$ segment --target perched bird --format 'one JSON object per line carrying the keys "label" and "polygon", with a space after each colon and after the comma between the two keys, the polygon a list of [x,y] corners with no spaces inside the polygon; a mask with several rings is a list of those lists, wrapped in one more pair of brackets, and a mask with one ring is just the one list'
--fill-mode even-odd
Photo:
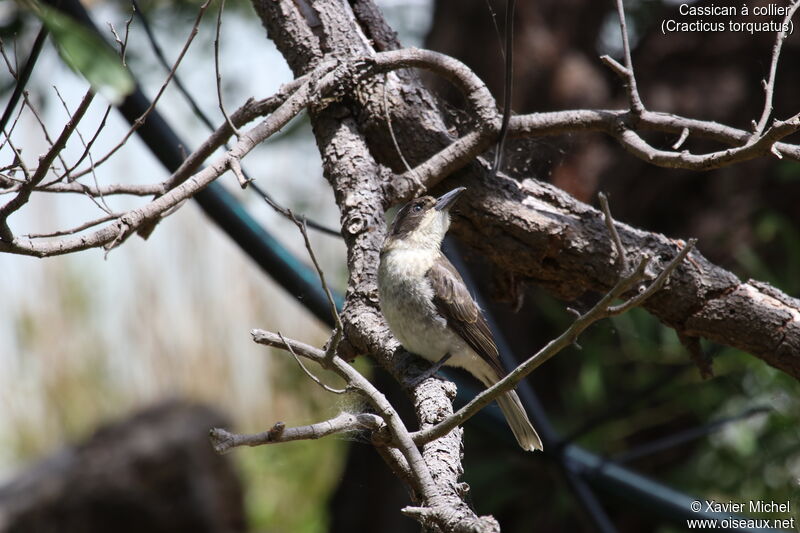
{"label": "perched bird", "polygon": [[[391,330],[405,349],[435,363],[434,372],[443,364],[463,368],[489,387],[506,375],[499,359],[498,351],[481,310],[473,299],[459,273],[441,251],[440,246],[450,224],[449,210],[465,188],[461,186],[436,199],[430,196],[417,198],[399,210],[382,246],[378,276],[379,295],[381,308]],[[497,400],[513,433],[522,448],[531,451],[542,448],[541,440],[529,420],[517,394],[511,391],[499,396]]]}

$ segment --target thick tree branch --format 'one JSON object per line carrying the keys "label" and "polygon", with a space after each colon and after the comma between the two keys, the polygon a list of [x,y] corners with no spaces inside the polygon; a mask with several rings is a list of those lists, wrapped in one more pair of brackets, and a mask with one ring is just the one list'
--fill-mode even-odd
{"label": "thick tree branch", "polygon": [[[605,292],[614,285],[617,267],[608,261],[609,247],[603,218],[599,212],[552,186],[530,179],[520,184],[504,177],[487,183],[482,177],[482,169],[470,168],[459,174],[459,184],[468,187],[455,218],[453,231],[463,242],[479,252],[497,267],[542,286],[565,300],[572,300],[587,292]],[[681,334],[691,337],[703,337],[747,351],[795,377],[800,379],[800,302],[763,283],[741,281],[729,272],[714,265],[696,252],[692,254],[693,268],[681,268],[674,274],[670,286],[645,302],[643,307]],[[617,223],[616,227],[623,244],[630,252],[664,258],[673,256],[677,248],[674,240]]]}

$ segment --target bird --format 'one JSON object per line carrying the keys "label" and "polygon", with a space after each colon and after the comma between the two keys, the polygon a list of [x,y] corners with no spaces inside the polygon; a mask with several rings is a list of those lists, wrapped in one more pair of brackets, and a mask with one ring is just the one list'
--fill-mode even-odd
{"label": "bird", "polygon": [[[458,271],[441,251],[441,244],[450,225],[450,209],[466,188],[459,187],[439,197],[425,196],[414,199],[399,209],[383,241],[378,272],[378,291],[380,308],[392,333],[406,350],[434,363],[431,375],[443,365],[463,368],[488,388],[507,374],[500,361],[497,347],[482,311],[476,303]],[[519,445],[527,451],[542,450],[542,442],[531,423],[517,394],[512,390],[498,397],[497,401]]]}

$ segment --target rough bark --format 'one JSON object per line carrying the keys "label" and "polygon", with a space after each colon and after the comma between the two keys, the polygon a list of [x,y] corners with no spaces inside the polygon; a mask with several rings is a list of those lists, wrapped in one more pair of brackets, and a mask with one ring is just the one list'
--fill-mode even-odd
{"label": "rough bark", "polygon": [[[519,184],[511,179],[488,182],[466,169],[456,180],[469,188],[452,229],[460,240],[480,252],[498,268],[512,273],[520,280],[528,280],[545,287],[560,298],[572,301],[587,292],[604,292],[615,282],[617,273],[611,248],[600,213],[550,185],[531,180]],[[751,280],[743,282],[726,270],[714,265],[694,251],[689,262],[678,268],[667,287],[645,303],[644,308],[685,337],[702,337],[742,349],[795,377],[800,377],[800,302],[763,283]],[[630,252],[665,259],[675,254],[680,242],[618,223],[618,229],[624,245]]]}

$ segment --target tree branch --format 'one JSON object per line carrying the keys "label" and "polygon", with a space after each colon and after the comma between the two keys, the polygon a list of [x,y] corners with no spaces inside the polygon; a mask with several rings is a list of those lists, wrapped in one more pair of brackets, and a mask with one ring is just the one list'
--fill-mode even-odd
{"label": "tree branch", "polygon": [[209,433],[212,444],[217,453],[227,453],[236,447],[245,446],[253,447],[262,445],[289,442],[297,440],[309,440],[318,439],[332,434],[356,432],[365,430],[376,431],[384,426],[383,420],[377,415],[366,413],[355,414],[343,412],[331,419],[310,425],[286,428],[282,422],[276,423],[270,430],[256,434],[235,434],[220,428],[212,428]]}
{"label": "tree branch", "polygon": [[779,59],[783,43],[788,35],[787,28],[800,4],[800,0],[795,0],[785,16],[784,21],[783,28],[778,32],[772,55],[769,73],[768,80],[763,82],[765,97],[764,107],[760,118],[756,124],[753,133],[754,141],[760,137],[765,128],[773,109],[773,96],[778,64]]}

